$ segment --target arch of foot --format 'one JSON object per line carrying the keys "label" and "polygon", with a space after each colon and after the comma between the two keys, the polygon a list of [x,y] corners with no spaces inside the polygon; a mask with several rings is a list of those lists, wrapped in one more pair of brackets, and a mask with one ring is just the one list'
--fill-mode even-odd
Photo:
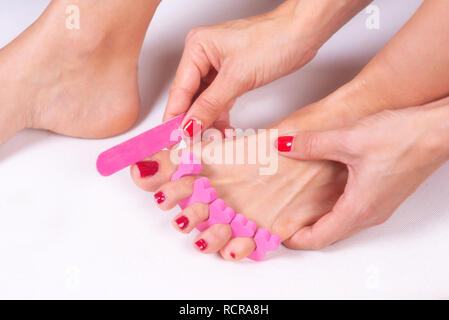
{"label": "arch of foot", "polygon": [[[204,203],[209,205],[209,218],[197,226],[198,231],[203,231],[215,224],[230,224],[232,231],[232,238],[244,237],[253,238],[257,248],[247,258],[257,261],[263,261],[268,251],[274,251],[279,248],[281,241],[280,237],[263,228],[257,228],[256,223],[247,219],[243,214],[236,214],[232,208],[228,207],[222,199],[217,198],[217,194],[214,188],[210,184],[209,180],[204,176],[195,180],[192,195],[189,197],[179,202],[179,206],[184,209],[190,205],[199,202]],[[201,164],[196,159],[193,153],[189,151],[183,151],[180,158],[180,162],[177,171],[172,175],[171,181],[177,180],[185,176],[196,175],[201,172]]]}

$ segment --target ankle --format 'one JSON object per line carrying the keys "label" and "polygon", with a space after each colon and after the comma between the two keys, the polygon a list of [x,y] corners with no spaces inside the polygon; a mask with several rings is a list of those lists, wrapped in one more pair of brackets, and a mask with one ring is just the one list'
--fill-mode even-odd
{"label": "ankle", "polygon": [[76,53],[82,56],[88,56],[93,52],[100,50],[118,54],[122,57],[132,56],[132,59],[137,60],[145,37],[146,31],[153,15],[161,0],[133,0],[131,4],[126,1],[115,1],[103,0],[80,2],[75,5],[78,11],[79,19],[78,28],[68,27],[67,22],[70,26],[70,17],[67,12],[67,8],[74,5],[72,0],[54,0],[50,5],[41,19],[46,25],[47,34],[55,34],[58,41],[57,46],[59,49],[66,46]]}

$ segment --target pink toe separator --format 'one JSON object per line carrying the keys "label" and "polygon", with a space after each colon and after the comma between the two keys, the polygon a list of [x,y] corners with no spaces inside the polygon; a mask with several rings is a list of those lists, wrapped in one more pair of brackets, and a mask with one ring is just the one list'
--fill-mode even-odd
{"label": "pink toe separator", "polygon": [[192,152],[184,150],[181,155],[180,157],[180,161],[178,169],[171,177],[171,181],[174,181],[179,179],[185,176],[194,175],[196,175],[200,173],[202,168],[200,163]]}
{"label": "pink toe separator", "polygon": [[280,237],[274,234],[272,234],[267,230],[263,228],[259,228],[254,238],[256,244],[256,248],[254,252],[249,255],[248,258],[255,261],[260,261],[264,260],[267,251],[273,251],[277,250],[280,245],[281,241]]}
{"label": "pink toe separator", "polygon": [[203,203],[208,204],[215,200],[217,198],[217,194],[214,188],[211,187],[208,179],[204,177],[195,180],[194,185],[194,189],[192,195],[189,197],[180,201],[179,206],[184,209],[190,205],[199,202]]}
{"label": "pink toe separator", "polygon": [[[267,252],[277,250],[280,245],[281,241],[280,237],[263,228],[259,228],[256,233],[257,226],[255,222],[247,219],[241,214],[236,214],[232,208],[226,206],[225,202],[221,199],[217,199],[217,194],[214,188],[211,187],[208,179],[204,177],[195,180],[194,185],[193,192],[191,196],[179,202],[179,206],[184,209],[190,205],[199,202],[209,204],[209,219],[199,224],[196,229],[203,231],[215,224],[230,224],[232,231],[232,238],[243,237],[254,238],[256,245],[256,250],[247,257],[256,261],[263,261]],[[177,180],[185,176],[201,174],[201,165],[196,159],[194,154],[189,151],[183,151],[180,158],[180,163],[178,169],[171,178],[171,182]]]}
{"label": "pink toe separator", "polygon": [[200,231],[203,231],[213,225],[218,224],[230,224],[236,214],[232,208],[226,206],[225,202],[221,199],[217,199],[209,205],[209,219],[199,224],[196,228]]}
{"label": "pink toe separator", "polygon": [[232,221],[230,225],[231,225],[232,233],[232,238],[242,237],[246,237],[250,238],[254,236],[255,233],[257,228],[256,223],[250,220],[247,220],[245,216],[241,214],[236,214],[235,218]]}

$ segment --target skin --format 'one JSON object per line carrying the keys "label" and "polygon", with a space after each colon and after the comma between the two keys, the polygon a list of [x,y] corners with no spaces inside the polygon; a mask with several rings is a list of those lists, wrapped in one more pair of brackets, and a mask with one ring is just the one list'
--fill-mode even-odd
{"label": "skin", "polygon": [[[133,1],[111,0],[85,1],[77,2],[80,12],[80,30],[65,29],[66,9],[68,5],[73,5],[73,1],[63,0],[53,0],[37,21],[10,43],[0,50],[0,98],[2,102],[0,116],[0,145],[23,128],[33,128],[50,130],[60,134],[85,138],[100,138],[114,135],[125,131],[133,125],[138,115],[140,104],[137,80],[137,66],[138,58],[147,28],[160,0],[139,0]],[[35,48],[46,48],[41,51]]]}
{"label": "skin", "polygon": [[192,117],[203,124],[204,129],[211,126],[221,129],[229,127],[229,117],[228,112],[237,97],[246,92],[264,85],[297,70],[312,60],[321,46],[342,26],[371,1],[359,0],[334,1],[329,0],[289,0],[276,9],[265,14],[244,19],[231,21],[212,26],[195,28],[187,35],[185,47],[175,78],[172,84],[164,119],[167,120],[187,111],[183,125]]}
{"label": "skin", "polygon": [[[79,4],[82,17],[88,16],[77,33],[63,28],[66,8],[70,1],[54,0],[40,18],[16,39],[0,51],[0,96],[3,102],[0,117],[0,145],[22,128],[39,128],[77,137],[98,138],[113,135],[127,130],[135,121],[140,104],[137,87],[137,59],[147,27],[159,1],[136,0],[132,2],[101,0],[93,2],[86,1]],[[434,100],[448,93],[447,33],[441,31],[447,29],[448,3],[443,0],[426,1],[414,17],[356,79],[323,100],[303,109],[273,126],[284,132],[299,130],[322,130],[340,128],[366,116],[387,108],[402,108]],[[284,158],[280,164],[279,173],[270,179],[256,181],[260,192],[241,191],[237,194],[231,192],[239,181],[240,190],[247,190],[254,178],[247,166],[228,168],[210,166],[205,172],[227,202],[272,231],[279,234],[288,246],[317,249],[325,242],[301,243],[301,237],[293,237],[296,231],[312,224],[328,212],[343,191],[347,173],[344,166],[330,161],[305,162]],[[295,39],[306,45],[286,56],[280,56],[286,64],[262,63],[264,72],[252,78],[245,90],[262,85],[298,68],[314,56],[317,49],[334,31],[367,3],[362,1],[347,1],[348,7],[312,7],[315,15],[306,15],[306,6],[317,1],[290,1],[280,8],[296,15],[303,13],[302,19],[295,19],[291,29],[281,22],[281,10],[264,16],[268,22],[256,18],[237,23],[242,42],[265,35],[256,32],[258,25],[263,31],[278,30],[274,48],[290,48],[288,39]],[[231,259],[230,252],[237,252],[236,259],[244,258],[253,248],[254,244],[251,239],[236,239],[229,241],[229,232],[226,226],[220,225],[207,230],[199,236],[208,239],[207,253],[220,251],[227,258]],[[133,177],[140,186],[149,189],[169,188],[167,200],[162,206],[174,206],[177,199],[190,191],[192,182],[187,179],[179,185],[166,185],[172,169],[160,153],[161,170],[151,179],[140,179],[136,167],[132,168]],[[270,204],[259,200],[261,194],[266,193],[266,184],[274,188],[270,194],[281,188],[290,199],[301,199],[301,206],[296,202],[285,204],[280,197]],[[251,60],[238,60],[237,67],[245,63],[253,67],[240,74],[243,78],[252,71],[259,70],[253,62],[264,61],[265,55],[244,54],[244,45],[240,53]],[[202,93],[201,83],[208,89],[218,75],[207,72],[192,97]],[[202,207],[184,213],[201,222],[207,214],[207,208]],[[283,37],[291,30],[300,30],[296,38]],[[204,27],[189,38],[201,37]],[[257,203],[261,207],[248,208],[248,203]],[[285,69],[280,74],[275,71],[280,65]],[[297,54],[297,60],[285,59]],[[257,201],[247,201],[252,197],[257,197]],[[247,49],[261,49],[256,45]],[[314,28],[306,29],[315,21]],[[35,50],[41,46],[47,50]]]}
{"label": "skin", "polygon": [[[408,111],[392,112],[388,120],[382,120],[387,113],[360,120],[386,109],[399,109],[421,104],[449,95],[449,81],[447,77],[449,58],[445,49],[448,41],[448,33],[440,31],[448,29],[449,4],[445,1],[423,2],[419,10],[379,54],[350,82],[323,100],[304,108],[273,126],[285,134],[297,131],[324,130],[343,128],[364,128],[351,130],[368,139],[362,151],[373,158],[384,143],[386,148],[385,137],[374,136],[370,131],[380,126],[401,130],[396,141],[400,147],[401,138],[409,133],[410,127],[400,125],[401,120],[405,123],[423,114],[418,112],[413,116],[404,116]],[[401,187],[404,192],[384,194],[379,191],[377,201],[381,203],[385,200],[389,205],[357,216],[357,220],[338,220],[339,225],[318,223],[328,226],[327,232],[316,232],[317,236],[311,236],[314,224],[330,212],[345,189],[348,170],[337,163],[330,161],[297,161],[284,157],[280,159],[278,173],[259,184],[254,182],[258,177],[245,167],[235,167],[227,171],[223,166],[207,167],[204,174],[208,177],[220,196],[232,207],[271,231],[280,235],[285,245],[291,248],[320,249],[362,228],[385,220],[404,199],[443,161],[444,157],[430,153],[429,158],[422,157],[423,162],[407,169],[408,161],[402,153],[389,162],[412,176]],[[229,240],[229,226],[219,225],[200,234],[195,240],[204,239],[209,245],[204,253],[220,252],[223,257],[230,260],[242,259],[255,247],[251,239]],[[148,191],[169,189],[167,198],[174,197],[173,202],[166,202],[171,209],[179,199],[176,195],[180,185],[175,188],[161,176],[169,177],[171,172],[164,169],[167,165],[163,155],[158,155],[155,160],[162,164],[161,172],[150,178],[141,178],[136,167],[131,168],[132,177],[140,187]],[[195,208],[191,207],[180,213],[191,218],[195,224],[208,217],[207,208]],[[376,166],[363,166],[366,176],[391,176],[391,166],[385,165],[380,173],[375,170]],[[265,195],[274,194],[281,189],[283,199],[302,199],[285,204]],[[419,139],[420,147],[425,148],[426,143],[433,140]],[[362,198],[357,200],[359,205],[373,202]],[[184,188],[191,190],[192,181],[186,181]],[[382,198],[392,194],[394,199],[390,201]],[[389,187],[398,188],[393,178]],[[352,180],[361,178],[350,173]],[[422,126],[432,125],[423,121]],[[419,167],[427,169],[420,173]],[[183,231],[189,233],[193,227]],[[432,141],[430,148],[436,148]],[[239,193],[232,192],[238,187]],[[255,194],[258,198],[251,202]],[[266,197],[260,200],[261,193]],[[322,187],[328,187],[324,193]],[[353,191],[357,185],[352,185]],[[317,197],[324,194],[324,198]]]}
{"label": "skin", "polygon": [[449,158],[449,98],[444,99],[424,106],[382,112],[362,119],[350,126],[336,130],[304,132],[294,135],[292,151],[281,153],[287,157],[304,160],[330,160],[346,164],[349,174],[344,192],[332,209],[312,226],[304,227],[292,237],[291,242],[299,244],[295,248],[300,249],[312,246],[324,247],[347,237],[365,228],[377,225],[386,221],[403,201],[432,173],[446,162]]}

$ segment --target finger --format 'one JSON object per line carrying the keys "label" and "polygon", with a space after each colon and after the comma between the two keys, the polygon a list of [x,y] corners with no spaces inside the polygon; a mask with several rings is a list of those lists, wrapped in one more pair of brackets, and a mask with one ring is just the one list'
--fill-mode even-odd
{"label": "finger", "polygon": [[223,136],[225,136],[225,130],[228,129],[233,129],[230,124],[230,120],[229,113],[228,111],[223,111],[225,112],[222,112],[217,120],[213,123],[213,127],[222,132]]}
{"label": "finger", "polygon": [[335,130],[331,131],[316,131],[302,132],[290,135],[281,136],[275,141],[275,146],[284,156],[304,160],[330,160],[347,163],[348,159],[348,154],[345,142],[346,138],[344,131]]}
{"label": "finger", "polygon": [[[242,88],[237,83],[226,76],[227,72],[219,72],[213,82],[199,95],[190,108],[183,122],[183,127],[189,137],[196,134],[200,131],[211,126],[220,116],[223,112],[227,111],[229,106],[241,93]],[[187,130],[187,128],[191,128],[193,122],[194,123],[198,124],[199,130]]]}
{"label": "finger", "polygon": [[351,209],[350,202],[344,199],[343,195],[338,201],[331,212],[328,213],[311,226],[304,227],[299,230],[289,239],[285,241],[286,246],[293,249],[304,250],[318,250],[326,247],[336,242],[345,238],[349,235],[353,233],[353,230],[358,230],[356,223],[356,214]]}
{"label": "finger", "polygon": [[202,78],[208,75],[211,68],[211,64],[208,59],[204,54],[202,50],[195,50],[190,46],[186,46],[176,73],[175,78],[171,86],[168,101],[163,120],[166,121],[187,111],[190,107],[193,99],[200,88]]}

